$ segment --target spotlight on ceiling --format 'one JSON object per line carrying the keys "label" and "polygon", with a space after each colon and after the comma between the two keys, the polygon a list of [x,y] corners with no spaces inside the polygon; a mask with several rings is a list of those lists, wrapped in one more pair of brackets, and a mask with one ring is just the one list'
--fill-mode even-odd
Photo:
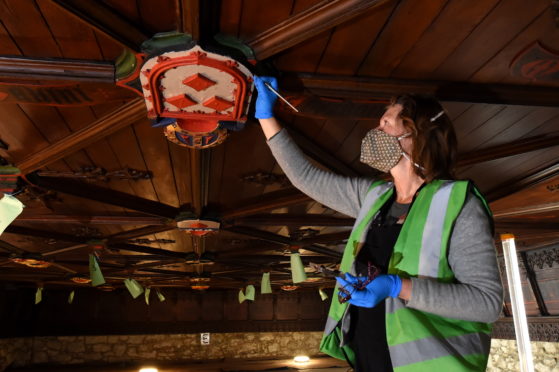
{"label": "spotlight on ceiling", "polygon": [[158,372],[158,369],[154,367],[141,367],[143,368],[139,369],[139,372]]}
{"label": "spotlight on ceiling", "polygon": [[304,364],[309,362],[310,360],[311,359],[307,356],[302,355],[298,356],[295,356],[294,358],[294,362],[297,363]]}

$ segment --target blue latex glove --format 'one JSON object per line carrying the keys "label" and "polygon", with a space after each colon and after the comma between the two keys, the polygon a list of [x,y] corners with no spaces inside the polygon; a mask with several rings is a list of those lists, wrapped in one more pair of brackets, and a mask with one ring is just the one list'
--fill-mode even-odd
{"label": "blue latex glove", "polygon": [[383,300],[388,297],[398,297],[402,287],[402,282],[399,276],[395,275],[380,275],[369,283],[363,290],[358,290],[352,287],[367,278],[357,278],[347,272],[344,279],[336,277],[338,283],[351,293],[351,298],[348,302],[353,305],[357,306],[370,308],[374,307]]}
{"label": "blue latex glove", "polygon": [[254,80],[255,84],[258,94],[255,107],[255,117],[258,119],[267,119],[273,117],[273,107],[278,97],[264,85],[264,82],[268,82],[274,89],[278,90],[278,83],[276,78],[267,76],[259,77],[255,75]]}

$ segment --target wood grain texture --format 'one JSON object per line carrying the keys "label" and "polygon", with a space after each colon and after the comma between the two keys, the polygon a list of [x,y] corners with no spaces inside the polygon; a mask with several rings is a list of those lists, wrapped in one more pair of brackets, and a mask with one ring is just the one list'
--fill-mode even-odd
{"label": "wood grain texture", "polygon": [[419,2],[411,0],[406,0],[400,2],[394,10],[390,18],[379,35],[374,45],[356,73],[359,75],[368,76],[386,77],[390,76],[393,69],[397,66],[408,51],[418,41],[421,36],[441,11],[447,2],[447,0],[438,0],[426,2]]}
{"label": "wood grain texture", "polygon": [[292,17],[247,41],[248,45],[253,49],[258,59],[262,60],[298,44],[357,16],[382,2],[377,0],[355,0],[343,1],[335,0],[333,1],[324,1],[311,8]]}
{"label": "wood grain texture", "polygon": [[450,56],[441,63],[433,73],[433,78],[439,79],[461,81],[469,80],[471,76],[508,43],[512,40],[542,12],[549,6],[549,2],[545,0],[538,0],[527,2],[520,0],[512,0],[508,1],[501,1],[491,12],[475,29],[454,51]]}
{"label": "wood grain texture", "polygon": [[138,100],[134,100],[120,108],[120,109],[93,123],[89,126],[73,133],[64,139],[44,149],[29,156],[17,164],[24,174],[38,169],[50,163],[93,143],[118,130],[131,124],[141,118],[145,118],[145,105],[143,101]]}
{"label": "wood grain texture", "polygon": [[413,45],[393,70],[390,76],[404,78],[415,78],[419,76],[430,76],[433,70],[443,62],[468,36],[497,4],[500,0],[482,0],[473,2],[448,1],[438,16]]}

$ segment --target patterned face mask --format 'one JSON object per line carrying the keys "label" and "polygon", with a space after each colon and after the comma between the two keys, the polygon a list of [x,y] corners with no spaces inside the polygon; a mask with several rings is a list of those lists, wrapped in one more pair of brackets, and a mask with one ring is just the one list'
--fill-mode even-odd
{"label": "patterned face mask", "polygon": [[400,139],[410,136],[411,132],[398,137],[391,136],[382,131],[375,129],[368,132],[362,141],[361,150],[360,161],[370,166],[383,172],[389,172],[393,167],[397,165],[401,157],[407,155],[402,149],[399,142]]}

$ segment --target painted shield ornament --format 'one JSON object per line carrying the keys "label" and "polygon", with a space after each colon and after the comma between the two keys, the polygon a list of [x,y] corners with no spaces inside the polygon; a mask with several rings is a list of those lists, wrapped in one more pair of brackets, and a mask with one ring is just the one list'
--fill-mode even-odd
{"label": "painted shield ornament", "polygon": [[555,82],[559,80],[559,53],[552,50],[540,42],[537,41],[529,45],[514,58],[510,66],[510,71],[512,76],[520,77],[534,81],[540,81]]}
{"label": "painted shield ornament", "polygon": [[198,218],[190,213],[181,213],[176,219],[177,226],[179,230],[187,232],[189,234],[197,236],[204,236],[208,234],[218,232],[220,228],[220,221],[216,219]]}
{"label": "painted shield ornament", "polygon": [[156,35],[142,44],[142,53],[137,54],[125,53],[116,61],[117,85],[133,90],[144,98],[149,118],[153,120],[153,127],[163,127],[165,136],[172,142],[190,148],[205,148],[217,145],[224,141],[229,131],[243,129],[247,116],[254,85],[252,73],[249,69],[253,60],[250,49],[239,41],[224,37],[216,38],[214,45],[206,48],[193,41],[190,35],[181,33],[171,32]]}

